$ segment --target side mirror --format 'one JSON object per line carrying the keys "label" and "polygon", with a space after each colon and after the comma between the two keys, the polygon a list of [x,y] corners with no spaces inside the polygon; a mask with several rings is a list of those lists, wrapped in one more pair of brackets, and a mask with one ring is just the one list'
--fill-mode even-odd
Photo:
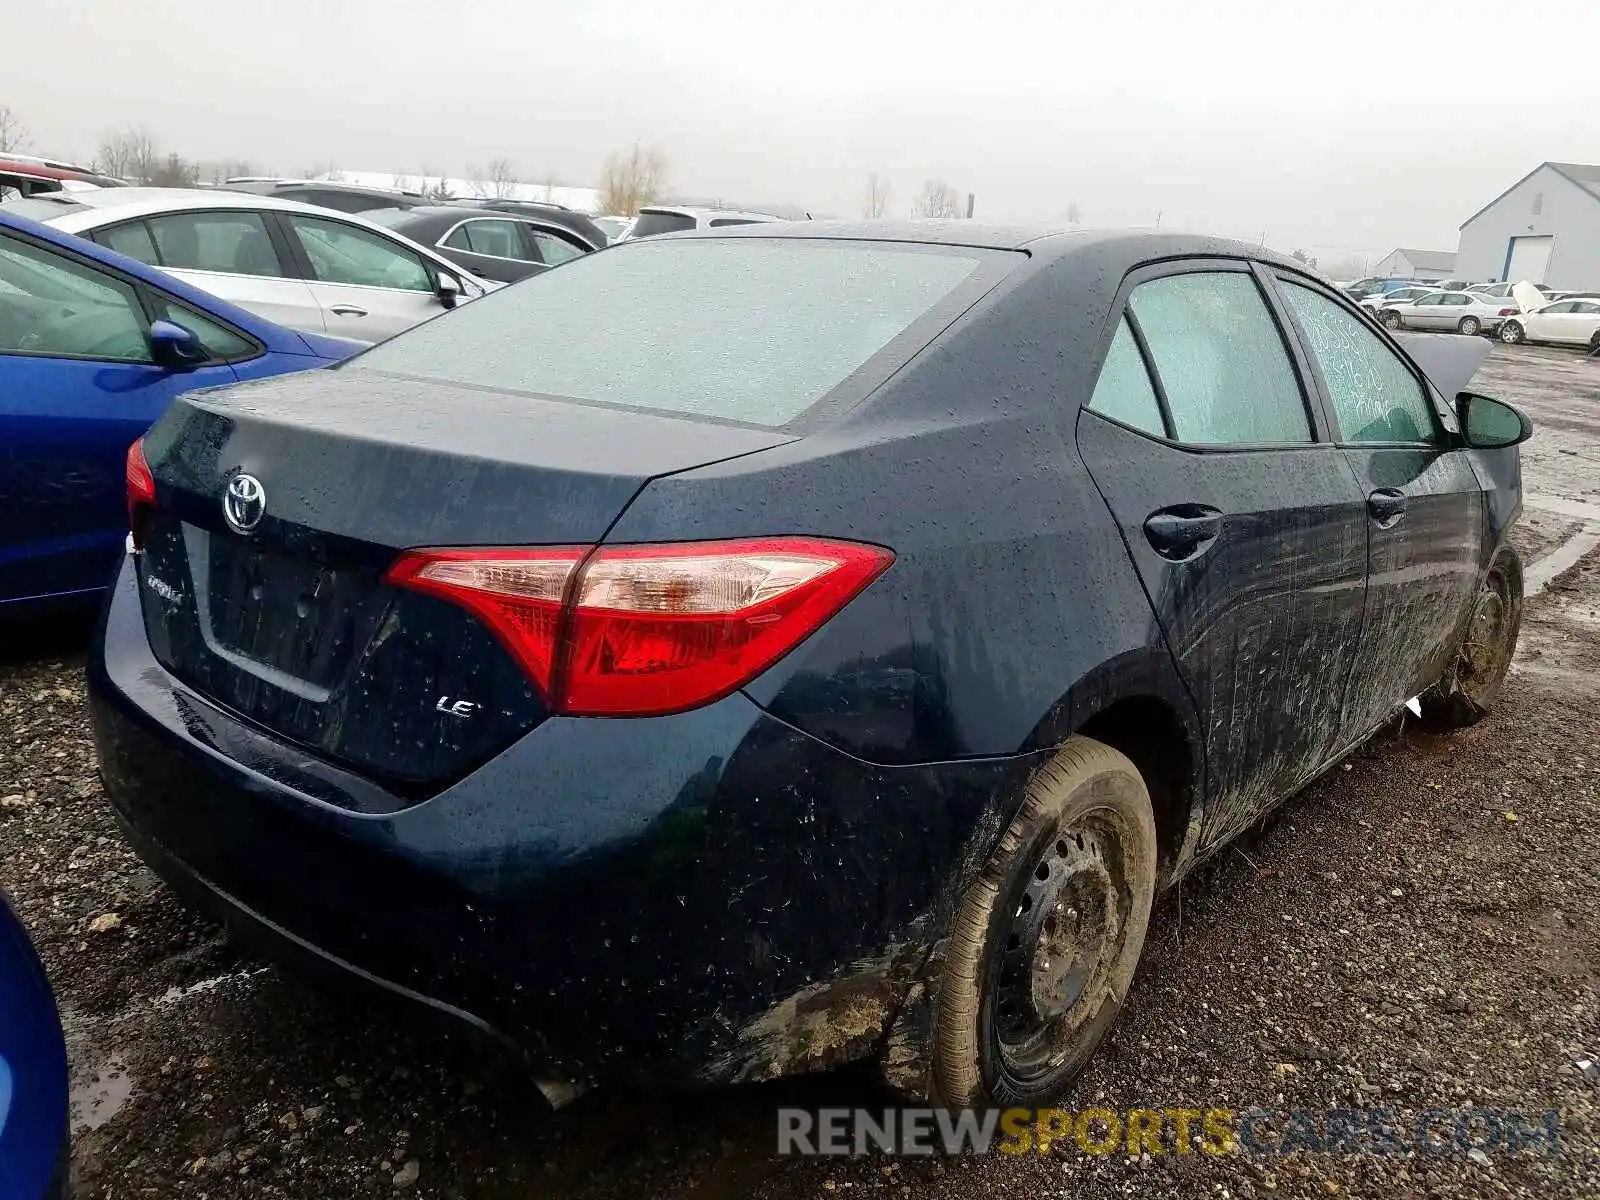
{"label": "side mirror", "polygon": [[1529,439],[1534,431],[1531,419],[1518,408],[1504,402],[1479,394],[1463,392],[1458,394],[1456,404],[1459,425],[1466,445],[1471,448],[1496,449],[1517,445]]}
{"label": "side mirror", "polygon": [[436,294],[442,306],[447,309],[453,309],[459,303],[462,293],[462,284],[455,276],[441,272],[438,277],[436,288]]}
{"label": "side mirror", "polygon": [[174,370],[191,369],[205,362],[210,355],[196,334],[184,327],[168,320],[159,319],[151,323],[148,333],[152,354],[157,363]]}

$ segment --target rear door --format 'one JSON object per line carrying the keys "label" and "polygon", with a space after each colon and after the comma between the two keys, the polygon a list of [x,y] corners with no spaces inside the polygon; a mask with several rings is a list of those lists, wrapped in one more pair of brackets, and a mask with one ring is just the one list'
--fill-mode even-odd
{"label": "rear door", "polygon": [[1279,284],[1334,421],[1342,453],[1357,476],[1367,504],[1368,580],[1366,615],[1347,696],[1345,723],[1361,737],[1441,676],[1452,655],[1475,598],[1487,557],[1485,492],[1463,450],[1453,448],[1434,393],[1417,368],[1349,309],[1337,295],[1308,278],[1282,275]]}
{"label": "rear door", "polygon": [[6,230],[0,233],[0,407],[0,603],[91,591],[106,585],[126,528],[125,458],[128,448],[182,390],[234,380],[226,364],[177,374],[151,361],[148,338],[150,318],[133,283],[112,270]]}
{"label": "rear door", "polygon": [[1319,434],[1321,423],[1302,383],[1305,374],[1258,274],[1243,261],[1168,264],[1135,273],[1124,287],[1125,307],[1091,402],[1079,415],[1078,448],[1113,513],[1206,730],[1208,842],[1226,836],[1310,778],[1342,739],[1343,690],[1361,629],[1366,573],[1366,521],[1362,498],[1345,458]]}
{"label": "rear door", "polygon": [[437,281],[428,263],[410,248],[375,231],[330,217],[284,212],[278,215],[307,263],[310,290],[321,308],[328,334],[370,342],[380,341],[445,311],[437,293]]}
{"label": "rear door", "polygon": [[254,210],[206,210],[167,213],[97,229],[87,235],[102,245],[169,272],[202,289],[289,328],[324,332],[322,311],[306,282],[296,277],[262,213]]}

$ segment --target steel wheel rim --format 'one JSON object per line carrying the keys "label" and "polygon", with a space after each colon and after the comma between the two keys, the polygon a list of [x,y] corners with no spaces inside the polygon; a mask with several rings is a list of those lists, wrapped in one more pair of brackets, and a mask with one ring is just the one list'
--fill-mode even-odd
{"label": "steel wheel rim", "polygon": [[1046,1075],[1061,1065],[1071,1053],[1077,1032],[1100,1011],[1109,995],[1109,984],[1125,944],[1133,901],[1128,869],[1129,835],[1116,813],[1102,809],[1085,814],[1044,841],[1031,861],[1024,884],[1011,903],[1004,941],[991,963],[998,974],[992,1027],[1002,1065],[1014,1078],[1025,1081]]}
{"label": "steel wheel rim", "polygon": [[1500,673],[1505,657],[1505,636],[1511,617],[1511,608],[1504,579],[1496,573],[1490,576],[1480,594],[1459,656],[1457,683],[1461,691],[1474,698],[1478,697],[1485,688],[1492,686]]}

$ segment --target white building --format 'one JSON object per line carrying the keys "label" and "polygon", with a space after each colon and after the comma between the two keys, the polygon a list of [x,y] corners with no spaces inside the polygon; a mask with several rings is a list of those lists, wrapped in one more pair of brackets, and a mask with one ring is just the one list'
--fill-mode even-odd
{"label": "white building", "polygon": [[1389,277],[1411,278],[1423,281],[1432,281],[1448,279],[1454,274],[1456,255],[1451,252],[1398,248],[1378,262],[1371,273],[1376,276]]}
{"label": "white building", "polygon": [[1600,165],[1544,162],[1472,216],[1461,227],[1456,269],[1461,277],[1482,280],[1530,281],[1568,290],[1600,287]]}

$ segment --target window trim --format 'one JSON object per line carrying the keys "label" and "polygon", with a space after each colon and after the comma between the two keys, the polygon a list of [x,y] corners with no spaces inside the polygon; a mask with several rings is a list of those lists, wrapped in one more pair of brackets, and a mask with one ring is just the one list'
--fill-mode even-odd
{"label": "window trim", "polygon": [[[581,257],[594,252],[597,248],[588,245],[574,233],[557,226],[519,217],[518,221],[525,244],[531,243],[531,249],[541,255],[537,263],[547,268],[561,265],[561,263],[551,263],[543,259],[543,252],[529,235],[533,233],[545,234],[574,247],[579,251],[575,257]],[[573,260],[564,258],[563,262]]]}
{"label": "window trim", "polygon": [[[1272,288],[1264,284],[1258,264],[1252,259],[1212,255],[1149,260],[1127,271],[1113,300],[1089,392],[1079,409],[1136,434],[1186,452],[1199,454],[1236,453],[1333,448],[1332,429],[1323,411],[1322,397],[1308,373],[1299,344],[1288,325]],[[1178,440],[1164,384],[1154,366],[1145,337],[1129,302],[1134,288],[1157,279],[1201,273],[1243,274],[1250,279],[1279,338],[1297,385],[1310,432],[1309,440],[1288,442],[1197,443]],[[1118,324],[1127,317],[1160,405],[1167,435],[1160,435],[1123,423],[1090,407],[1093,385],[1097,383]]]}
{"label": "window trim", "polygon": [[[1283,300],[1284,309],[1296,336],[1306,347],[1310,369],[1326,409],[1332,443],[1342,449],[1392,448],[1397,447],[1443,451],[1456,448],[1454,432],[1446,426],[1438,411],[1438,399],[1449,403],[1405,351],[1389,330],[1376,320],[1352,314],[1360,325],[1379,339],[1420,386],[1437,435],[1433,441],[1351,441],[1345,439],[1331,392],[1306,335],[1285,296]],[[1352,306],[1315,278],[1275,265],[1267,272],[1276,290],[1285,285],[1302,286],[1333,302],[1349,314]]]}

